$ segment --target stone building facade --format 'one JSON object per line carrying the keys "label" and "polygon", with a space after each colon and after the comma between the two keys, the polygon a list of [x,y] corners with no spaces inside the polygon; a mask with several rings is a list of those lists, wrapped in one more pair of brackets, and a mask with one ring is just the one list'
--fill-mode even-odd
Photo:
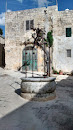
{"label": "stone building facade", "polygon": [[[65,72],[71,72],[73,69],[73,34],[73,10],[58,11],[58,7],[56,6],[50,6],[46,8],[41,8],[25,10],[21,11],[7,12],[5,16],[5,55],[6,69],[12,69],[16,70],[21,66],[22,66],[24,59],[23,60],[24,54],[26,49],[24,44],[25,42],[28,43],[28,47],[30,51],[32,46],[33,42],[32,34],[34,33],[30,28],[30,27],[32,24],[33,23],[34,28],[38,28],[39,25],[39,28],[45,28],[46,32],[46,33],[52,30],[53,32],[53,36],[54,40],[53,45],[53,49],[52,56],[53,54],[52,63],[53,61],[52,65],[54,68],[54,69],[58,71],[61,70]],[[37,58],[36,57],[37,61],[38,62],[34,63],[37,64],[37,68],[35,64],[34,70],[37,71],[43,71],[44,67],[43,69],[43,52],[39,47],[35,47]],[[45,13],[46,11],[46,15]],[[29,51],[28,52],[29,54]]]}
{"label": "stone building facade", "polygon": [[54,16],[53,17],[53,33],[54,37],[53,56],[53,64],[54,68],[58,71],[61,70],[65,72],[71,72],[73,69],[73,10],[68,10],[68,9],[64,11],[60,11],[56,12]]}

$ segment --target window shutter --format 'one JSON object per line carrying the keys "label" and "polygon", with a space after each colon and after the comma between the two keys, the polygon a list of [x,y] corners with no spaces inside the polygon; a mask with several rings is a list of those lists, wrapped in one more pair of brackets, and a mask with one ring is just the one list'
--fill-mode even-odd
{"label": "window shutter", "polygon": [[67,52],[67,57],[71,57],[71,49],[68,49]]}
{"label": "window shutter", "polygon": [[26,21],[26,30],[29,30],[29,21],[30,20]]}
{"label": "window shutter", "polygon": [[30,29],[34,28],[34,20],[30,20]]}
{"label": "window shutter", "polygon": [[66,28],[66,37],[71,37],[71,28]]}

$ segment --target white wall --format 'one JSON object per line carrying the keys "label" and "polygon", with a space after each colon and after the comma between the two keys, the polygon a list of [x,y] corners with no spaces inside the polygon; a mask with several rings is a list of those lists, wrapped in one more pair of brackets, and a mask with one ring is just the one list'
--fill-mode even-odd
{"label": "white wall", "polygon": [[[71,72],[73,69],[73,37],[68,37],[70,38],[63,36],[59,36],[61,37],[55,37],[54,40],[53,55],[53,66],[57,71],[61,70],[65,72]],[[71,49],[71,57],[67,57],[67,49]]]}

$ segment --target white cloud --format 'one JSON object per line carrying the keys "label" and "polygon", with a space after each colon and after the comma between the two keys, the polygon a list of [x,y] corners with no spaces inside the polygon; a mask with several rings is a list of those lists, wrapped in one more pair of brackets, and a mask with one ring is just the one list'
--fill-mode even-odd
{"label": "white cloud", "polygon": [[3,26],[5,25],[5,13],[1,13],[3,14],[0,14],[0,25]]}
{"label": "white cloud", "polygon": [[22,0],[16,0],[19,1],[21,3],[24,1]]}
{"label": "white cloud", "polygon": [[[48,0],[34,0],[32,1],[38,2],[38,7],[47,6],[49,5],[47,4],[53,3]],[[19,1],[21,3],[24,1],[22,0],[16,0]]]}
{"label": "white cloud", "polygon": [[34,0],[32,1],[38,2],[38,7],[41,7],[46,6],[47,8],[48,4],[53,3],[48,0]]}
{"label": "white cloud", "polygon": [[[3,26],[5,25],[5,12],[2,12],[0,15],[0,25]],[[11,12],[12,11],[8,9],[7,12]]]}
{"label": "white cloud", "polygon": [[12,11],[8,9],[7,12],[11,12]]}

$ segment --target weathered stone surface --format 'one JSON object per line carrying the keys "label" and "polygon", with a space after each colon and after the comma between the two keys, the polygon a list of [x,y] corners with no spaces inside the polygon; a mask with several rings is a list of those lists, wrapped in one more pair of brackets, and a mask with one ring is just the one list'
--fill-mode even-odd
{"label": "weathered stone surface", "polygon": [[52,99],[56,96],[55,92],[56,86],[55,78],[52,77],[46,78],[34,77],[36,78],[21,78],[22,82],[21,83],[21,96],[26,99],[33,100],[45,101],[51,99]]}
{"label": "weathered stone surface", "polygon": [[[5,16],[5,47],[6,63],[6,69],[12,69],[17,70],[21,65],[22,67],[22,52],[25,47],[24,44],[24,42],[27,42],[29,38],[31,43],[33,43],[33,41],[32,36],[33,32],[32,30],[28,30],[27,32],[26,27],[26,20],[34,20],[34,28],[37,28],[38,27],[38,23],[40,24],[39,27],[40,28],[44,28],[46,25],[46,27],[48,30],[48,31],[52,30],[52,26],[50,25],[52,25],[51,16],[52,16],[54,11],[57,11],[57,6],[50,6],[47,8],[42,8],[34,9],[19,11],[7,12]],[[39,48],[37,48],[37,62],[38,70],[36,71],[40,72],[38,71],[43,71],[44,69],[43,55],[43,51]],[[47,10],[48,21],[46,21],[44,10]]]}
{"label": "weathered stone surface", "polygon": [[[22,52],[25,47],[23,43],[28,41],[29,38],[31,43],[33,43],[33,41],[32,37],[33,31],[32,30],[26,31],[26,20],[34,20],[34,27],[36,28],[38,27],[38,23],[40,23],[39,28],[45,28],[47,32],[52,30],[53,32],[54,41],[53,46],[53,50],[51,50],[51,65],[53,60],[53,65],[54,69],[58,71],[61,70],[65,72],[71,72],[73,69],[73,49],[72,51],[73,45],[73,10],[58,11],[57,6],[49,6],[51,7],[34,9],[20,11],[8,12],[6,13],[5,22],[5,46],[6,64],[6,68],[8,69],[12,69],[17,70],[21,65],[22,67]],[[43,56],[44,58],[42,51],[38,48],[37,47],[37,52],[38,52],[37,56],[38,62],[37,60],[38,70],[36,71],[43,71],[44,69],[43,64],[44,66],[43,60]],[[72,30],[72,36],[70,37],[66,37],[66,28],[71,28]],[[67,57],[67,49],[71,49],[71,57]],[[48,11],[47,12],[47,15],[45,16],[44,10]],[[53,53],[53,57],[52,55]]]}
{"label": "weathered stone surface", "polygon": [[57,78],[53,77],[36,77],[32,78],[34,77],[23,78],[25,77],[21,78],[22,82],[26,82],[24,81],[29,82],[51,82],[55,80]]}
{"label": "weathered stone surface", "polygon": [[[64,11],[54,12],[53,19],[53,34],[54,38],[53,49],[53,66],[57,71],[62,70],[64,72],[71,72],[73,69],[73,59],[72,61],[73,57],[73,48],[72,50],[73,46],[73,10],[66,10]],[[71,28],[72,32],[71,37],[66,37],[66,28]],[[67,57],[67,49],[71,49],[71,57]]]}
{"label": "weathered stone surface", "polygon": [[45,93],[52,92],[56,89],[56,85],[55,81],[50,82],[49,83],[47,82],[22,82],[21,88],[22,92],[35,93]]}
{"label": "weathered stone surface", "polygon": [[56,87],[56,85],[55,78],[49,78],[51,79],[47,78],[26,78],[22,79],[21,77],[22,83],[21,84],[21,88],[22,92],[27,93],[42,93],[40,94],[44,93],[43,94],[47,93],[51,93],[51,92],[55,91]]}
{"label": "weathered stone surface", "polygon": [[22,98],[34,101],[46,101],[54,99],[56,96],[56,92],[48,93],[44,94],[40,94],[30,93],[22,93],[21,91],[21,97],[24,97]]}

